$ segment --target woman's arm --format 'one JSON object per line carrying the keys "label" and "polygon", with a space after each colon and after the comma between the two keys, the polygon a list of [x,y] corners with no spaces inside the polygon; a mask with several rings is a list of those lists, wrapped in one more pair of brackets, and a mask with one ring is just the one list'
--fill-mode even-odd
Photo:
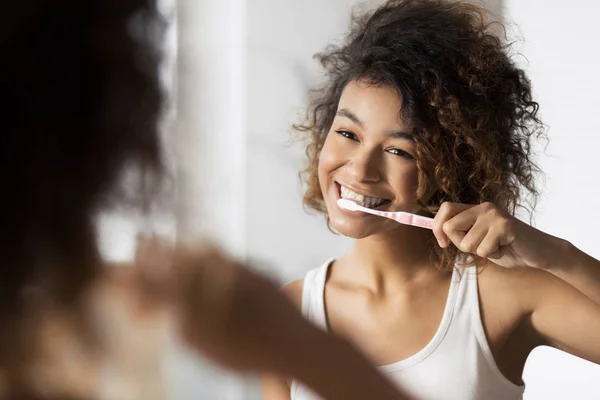
{"label": "woman's arm", "polygon": [[542,270],[522,269],[513,274],[512,285],[515,289],[520,302],[529,316],[531,325],[543,343],[600,365],[600,306],[575,288],[564,281]]}
{"label": "woman's arm", "polygon": [[562,240],[546,234],[508,215],[489,203],[476,206],[446,203],[440,209],[434,223],[434,232],[442,248],[451,242],[464,252],[477,255],[503,267],[509,268],[518,267],[504,276],[511,281],[506,286],[512,290],[539,339],[539,343],[544,343],[600,365],[600,263]]}
{"label": "woman's arm", "polygon": [[441,246],[445,247],[453,243],[459,250],[488,259],[498,265],[509,268],[518,267],[528,267],[545,270],[560,278],[600,305],[600,262],[566,241],[545,233],[511,216],[490,203],[475,205],[444,203],[434,219],[434,233]]}
{"label": "woman's arm", "polygon": [[290,387],[287,383],[285,379],[274,375],[262,375],[261,380],[262,396],[263,400],[290,400]]}
{"label": "woman's arm", "polygon": [[145,286],[168,300],[182,338],[195,350],[222,365],[235,370],[261,372],[278,376],[293,377],[327,400],[362,400],[366,399],[393,400],[408,399],[395,386],[381,375],[358,350],[342,339],[325,333],[306,321],[290,300],[269,280],[253,272],[216,250],[208,248],[187,247],[174,249],[170,269],[161,268],[156,260],[164,260],[164,256],[138,255],[138,263],[144,264],[143,259],[147,260],[146,281],[153,281]]}
{"label": "woman's arm", "polygon": [[567,241],[557,239],[554,245],[552,245],[554,256],[550,258],[550,263],[542,268],[573,286],[594,301],[595,303],[600,305],[600,261],[583,252]]}
{"label": "woman's arm", "polygon": [[[263,400],[290,400],[291,396],[291,380],[286,377],[270,374],[263,374],[261,378],[261,384]],[[300,313],[302,309],[303,280],[298,280],[287,284],[281,289],[281,293],[285,295]]]}

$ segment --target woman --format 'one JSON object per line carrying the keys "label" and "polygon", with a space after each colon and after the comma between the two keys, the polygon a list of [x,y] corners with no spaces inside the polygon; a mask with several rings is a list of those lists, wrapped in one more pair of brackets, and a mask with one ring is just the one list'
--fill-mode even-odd
{"label": "woman", "polygon": [[[194,348],[226,366],[239,370],[268,371],[297,377],[328,399],[363,399],[372,395],[383,400],[405,398],[343,340],[331,338],[311,327],[269,281],[254,274],[217,251],[196,246],[168,246],[156,243],[141,250],[135,269],[107,270],[98,252],[93,224],[98,212],[125,202],[141,206],[153,201],[163,171],[157,129],[162,106],[159,78],[160,53],[156,50],[161,23],[153,0],[24,0],[2,7],[0,29],[0,109],[3,132],[0,136],[2,195],[0,302],[0,399],[78,399],[111,398],[102,382],[113,354],[130,367],[149,368],[135,363],[127,347],[113,341],[122,339],[110,324],[123,315],[131,320],[128,327],[148,328],[149,321],[160,325],[175,316],[183,334]],[[157,185],[140,185],[139,190],[118,191],[121,175],[125,168],[137,168]],[[147,384],[150,379],[143,369],[130,373]],[[358,386],[346,377],[366,377]],[[126,193],[143,193],[143,197],[131,199]],[[136,393],[119,394],[123,398],[135,398]],[[98,317],[108,318],[97,328]]]}
{"label": "woman", "polygon": [[[308,319],[324,330],[338,334],[358,346],[387,377],[418,399],[521,399],[524,389],[522,374],[528,354],[537,346],[548,345],[600,364],[600,269],[597,262],[563,241],[545,234],[513,218],[516,210],[537,195],[535,177],[537,169],[531,158],[531,144],[544,133],[527,77],[509,58],[508,49],[489,29],[484,10],[467,3],[433,0],[390,0],[372,13],[356,18],[346,42],[318,56],[327,72],[327,80],[311,104],[308,122],[297,129],[310,134],[305,204],[325,214],[331,229],[356,240],[353,249],[342,257],[328,261],[284,289]],[[344,210],[336,204],[341,197],[377,210],[411,212],[435,218],[433,232],[364,213]],[[309,400],[317,397],[302,385],[285,377],[265,376],[263,384],[265,400]]]}

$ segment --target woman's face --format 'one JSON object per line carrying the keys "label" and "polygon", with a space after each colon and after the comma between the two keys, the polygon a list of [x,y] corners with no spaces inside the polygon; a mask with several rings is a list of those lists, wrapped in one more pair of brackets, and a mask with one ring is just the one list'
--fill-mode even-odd
{"label": "woman's face", "polygon": [[340,233],[357,239],[388,232],[398,229],[399,225],[391,220],[363,213],[344,210],[337,205],[337,200],[341,198],[351,199],[366,207],[384,211],[398,211],[417,212],[421,209],[417,204],[418,171],[415,159],[416,153],[416,146],[412,136],[412,126],[400,119],[401,99],[395,89],[385,86],[373,86],[361,81],[352,81],[345,88],[340,99],[336,115],[320,154],[318,172],[320,184],[332,226]]}

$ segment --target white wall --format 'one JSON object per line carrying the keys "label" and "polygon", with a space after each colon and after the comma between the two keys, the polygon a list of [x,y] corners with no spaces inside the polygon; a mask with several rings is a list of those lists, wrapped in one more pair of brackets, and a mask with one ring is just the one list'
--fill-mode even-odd
{"label": "white wall", "polygon": [[[600,2],[593,0],[506,0],[506,16],[515,23],[516,32],[524,38],[518,47],[527,59],[519,58],[526,67],[533,82],[535,95],[541,106],[542,117],[549,127],[549,146],[540,161],[546,176],[546,186],[537,217],[537,226],[544,230],[567,239],[596,258],[600,258],[599,236],[596,227],[600,222],[600,208],[596,206],[600,195],[600,181],[597,176],[597,163],[600,146],[600,122],[598,118],[600,106],[600,64],[598,18],[600,14]],[[528,361],[525,373],[527,400],[600,399],[600,367],[552,349],[542,348],[536,350]]]}

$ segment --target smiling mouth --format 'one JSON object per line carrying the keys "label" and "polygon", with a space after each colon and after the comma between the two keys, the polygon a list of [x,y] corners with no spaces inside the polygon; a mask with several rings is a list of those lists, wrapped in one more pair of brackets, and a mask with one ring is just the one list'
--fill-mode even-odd
{"label": "smiling mouth", "polygon": [[347,199],[351,200],[364,207],[374,209],[382,206],[387,204],[391,202],[391,200],[382,198],[374,197],[367,196],[356,193],[336,182],[336,184],[338,187],[338,193],[340,196],[340,198]]}

